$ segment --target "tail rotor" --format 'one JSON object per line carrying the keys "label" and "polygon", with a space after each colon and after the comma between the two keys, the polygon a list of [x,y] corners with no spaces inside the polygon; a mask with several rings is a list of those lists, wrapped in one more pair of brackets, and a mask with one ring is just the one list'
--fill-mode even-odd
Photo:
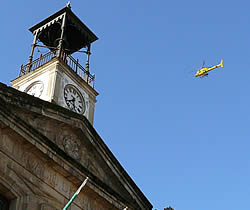
{"label": "tail rotor", "polygon": [[221,60],[220,66],[223,67],[223,60]]}

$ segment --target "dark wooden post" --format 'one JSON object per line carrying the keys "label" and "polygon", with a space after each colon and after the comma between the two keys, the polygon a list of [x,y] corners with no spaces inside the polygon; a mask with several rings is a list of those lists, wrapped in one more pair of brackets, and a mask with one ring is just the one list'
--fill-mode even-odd
{"label": "dark wooden post", "polygon": [[77,73],[78,66],[79,60],[77,57],[76,67],[75,72]]}
{"label": "dark wooden post", "polygon": [[85,81],[88,83],[89,77],[89,62],[90,56],[91,52],[90,54],[90,49],[91,45],[89,44],[87,47],[87,57],[86,66],[85,70],[86,68],[86,73],[87,77]]}
{"label": "dark wooden post", "polygon": [[37,37],[37,31],[35,31],[34,38],[32,46],[31,55],[30,53],[28,64],[28,71],[30,71],[31,67],[31,63],[33,59],[34,49],[36,45]]}
{"label": "dark wooden post", "polygon": [[95,74],[93,74],[93,75],[92,88],[94,89],[95,78]]}
{"label": "dark wooden post", "polygon": [[91,55],[90,50],[90,46],[91,48],[90,43],[87,47],[87,56],[86,67],[86,71],[89,71],[89,65],[90,53]]}
{"label": "dark wooden post", "polygon": [[39,58],[38,67],[40,67],[41,60],[42,58],[42,53]]}
{"label": "dark wooden post", "polygon": [[66,22],[66,13],[64,13],[63,19],[61,27],[61,34],[58,47],[58,52],[57,57],[61,57],[62,49],[64,34]]}

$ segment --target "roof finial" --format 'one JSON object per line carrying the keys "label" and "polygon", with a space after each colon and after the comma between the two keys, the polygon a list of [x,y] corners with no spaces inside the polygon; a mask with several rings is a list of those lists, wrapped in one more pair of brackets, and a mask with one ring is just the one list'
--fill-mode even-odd
{"label": "roof finial", "polygon": [[71,8],[70,3],[70,2],[69,0],[66,6],[66,7]]}

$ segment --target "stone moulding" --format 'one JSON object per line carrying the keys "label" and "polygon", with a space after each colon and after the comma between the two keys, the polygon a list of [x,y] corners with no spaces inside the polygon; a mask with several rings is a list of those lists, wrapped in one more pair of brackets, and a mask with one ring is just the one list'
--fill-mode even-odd
{"label": "stone moulding", "polygon": [[[0,83],[0,122],[14,130],[38,150],[44,154],[45,159],[56,167],[61,174],[63,174],[77,186],[83,181],[87,175],[90,181],[87,183],[87,187],[91,189],[101,197],[105,199],[117,208],[122,209],[127,206],[131,209],[153,209],[151,204],[129,176],[111,152],[86,118],[61,107],[28,95]],[[105,163],[111,172],[108,173],[113,173],[120,185],[126,192],[125,197],[111,187],[101,179],[82,165],[79,160],[81,157],[79,150],[79,140],[76,139],[69,135],[65,135],[63,139],[63,148],[61,148],[36,129],[22,119],[18,113],[19,112],[26,112],[30,113],[54,120],[59,123],[63,123],[73,128],[80,130],[81,134],[85,136],[91,146]]]}

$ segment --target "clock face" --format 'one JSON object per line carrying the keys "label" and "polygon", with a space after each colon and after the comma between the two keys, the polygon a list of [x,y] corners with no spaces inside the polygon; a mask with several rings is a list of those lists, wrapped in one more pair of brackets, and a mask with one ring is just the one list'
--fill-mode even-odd
{"label": "clock face", "polygon": [[36,97],[40,97],[42,94],[44,87],[44,86],[43,82],[39,81],[32,83],[26,90],[25,92]]}
{"label": "clock face", "polygon": [[79,90],[74,86],[70,84],[69,84],[65,86],[64,91],[64,96],[65,102],[70,110],[71,110],[79,114],[83,114],[85,111],[85,103],[84,99],[81,94]]}

